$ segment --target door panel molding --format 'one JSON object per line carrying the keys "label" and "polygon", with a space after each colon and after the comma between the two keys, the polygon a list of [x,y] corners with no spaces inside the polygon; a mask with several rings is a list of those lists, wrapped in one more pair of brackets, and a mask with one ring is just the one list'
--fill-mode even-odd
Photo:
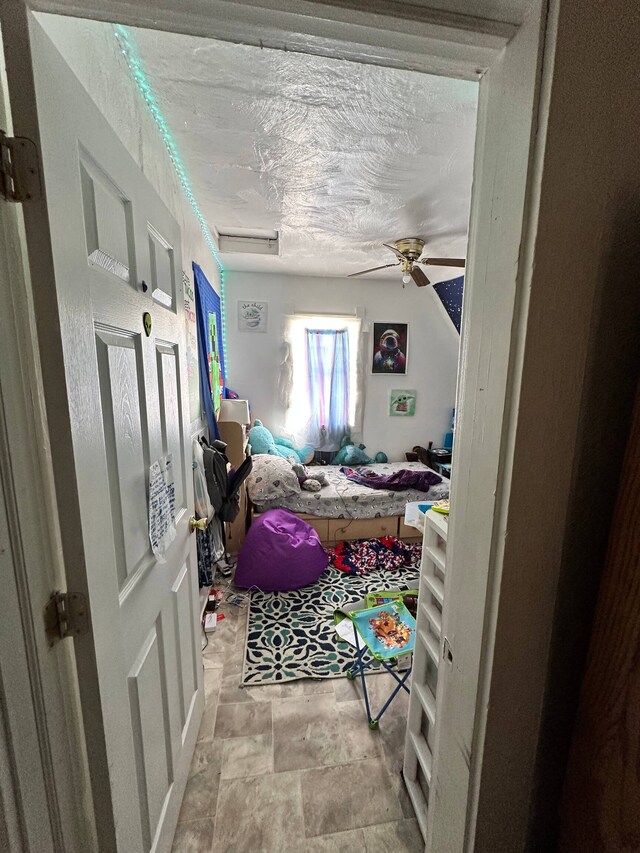
{"label": "door panel molding", "polygon": [[[134,577],[151,562],[151,550],[148,536],[144,533],[147,521],[146,496],[146,477],[150,455],[145,401],[141,389],[144,385],[143,359],[140,334],[126,330],[105,330],[96,324],[96,347],[103,415],[102,422],[106,455],[106,471],[109,488],[117,574],[121,599],[130,588]],[[119,436],[126,436],[126,441],[119,440]]]}

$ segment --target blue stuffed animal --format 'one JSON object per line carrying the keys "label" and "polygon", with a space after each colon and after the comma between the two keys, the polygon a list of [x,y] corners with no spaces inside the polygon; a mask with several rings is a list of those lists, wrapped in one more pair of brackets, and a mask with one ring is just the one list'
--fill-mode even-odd
{"label": "blue stuffed animal", "polygon": [[314,451],[313,446],[307,445],[297,449],[290,440],[282,437],[274,437],[270,431],[264,426],[260,420],[256,419],[253,426],[249,432],[249,441],[253,454],[263,454],[276,455],[287,459],[293,456],[298,463],[307,464],[313,459]]}
{"label": "blue stuffed animal", "polygon": [[374,460],[364,452],[366,445],[361,445],[357,446],[353,444],[348,444],[341,448],[336,457],[332,460],[332,464],[336,464],[352,466],[370,464]]}
{"label": "blue stuffed animal", "polygon": [[331,464],[336,465],[346,465],[350,466],[371,464],[374,461],[378,463],[387,462],[387,456],[382,452],[377,453],[374,459],[370,458],[364,451],[365,447],[364,443],[357,446],[354,444],[349,436],[344,436],[342,440],[340,449],[333,459]]}

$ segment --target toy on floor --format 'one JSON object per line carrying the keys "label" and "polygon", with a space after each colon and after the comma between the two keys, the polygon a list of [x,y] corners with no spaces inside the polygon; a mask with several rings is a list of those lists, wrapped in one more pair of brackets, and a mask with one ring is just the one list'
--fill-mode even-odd
{"label": "toy on floor", "polygon": [[386,463],[388,459],[387,455],[383,452],[378,452],[374,458],[369,457],[364,451],[366,446],[363,444],[356,446],[353,442],[350,437],[345,435],[342,440],[340,449],[333,459],[331,464],[336,465],[347,465],[351,466],[375,463]]}
{"label": "toy on floor", "polygon": [[287,459],[291,457],[304,464],[312,461],[314,454],[314,448],[309,445],[305,445],[301,448],[296,448],[290,440],[283,437],[276,437],[264,426],[260,420],[256,419],[253,426],[249,432],[249,441],[253,454],[262,454],[277,455]]}
{"label": "toy on floor", "polygon": [[328,481],[324,472],[311,469],[300,463],[292,463],[292,467],[295,474],[302,489],[311,492],[318,492],[324,486],[328,485]]}

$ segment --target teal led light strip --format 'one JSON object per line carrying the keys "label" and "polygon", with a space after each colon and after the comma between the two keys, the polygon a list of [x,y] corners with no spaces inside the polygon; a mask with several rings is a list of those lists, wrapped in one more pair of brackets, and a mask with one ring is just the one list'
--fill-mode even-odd
{"label": "teal led light strip", "polygon": [[133,38],[128,29],[121,25],[115,25],[114,29],[115,35],[137,87],[152,115],[161,135],[181,185],[200,225],[205,240],[218,267],[220,274],[222,331],[222,342],[225,370],[228,374],[226,327],[225,271],[210,230],[195,197],[187,172],[167,123],[159,107],[155,96],[143,69]]}

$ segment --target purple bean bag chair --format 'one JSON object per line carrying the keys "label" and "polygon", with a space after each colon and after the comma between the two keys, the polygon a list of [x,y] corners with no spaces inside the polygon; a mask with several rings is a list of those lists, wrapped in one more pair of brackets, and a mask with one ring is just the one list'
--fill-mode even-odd
{"label": "purple bean bag chair", "polygon": [[240,553],[234,579],[235,585],[242,588],[257,587],[264,592],[294,590],[315,583],[328,564],[328,558],[317,533],[305,520],[286,510],[276,509],[265,512],[251,525]]}

